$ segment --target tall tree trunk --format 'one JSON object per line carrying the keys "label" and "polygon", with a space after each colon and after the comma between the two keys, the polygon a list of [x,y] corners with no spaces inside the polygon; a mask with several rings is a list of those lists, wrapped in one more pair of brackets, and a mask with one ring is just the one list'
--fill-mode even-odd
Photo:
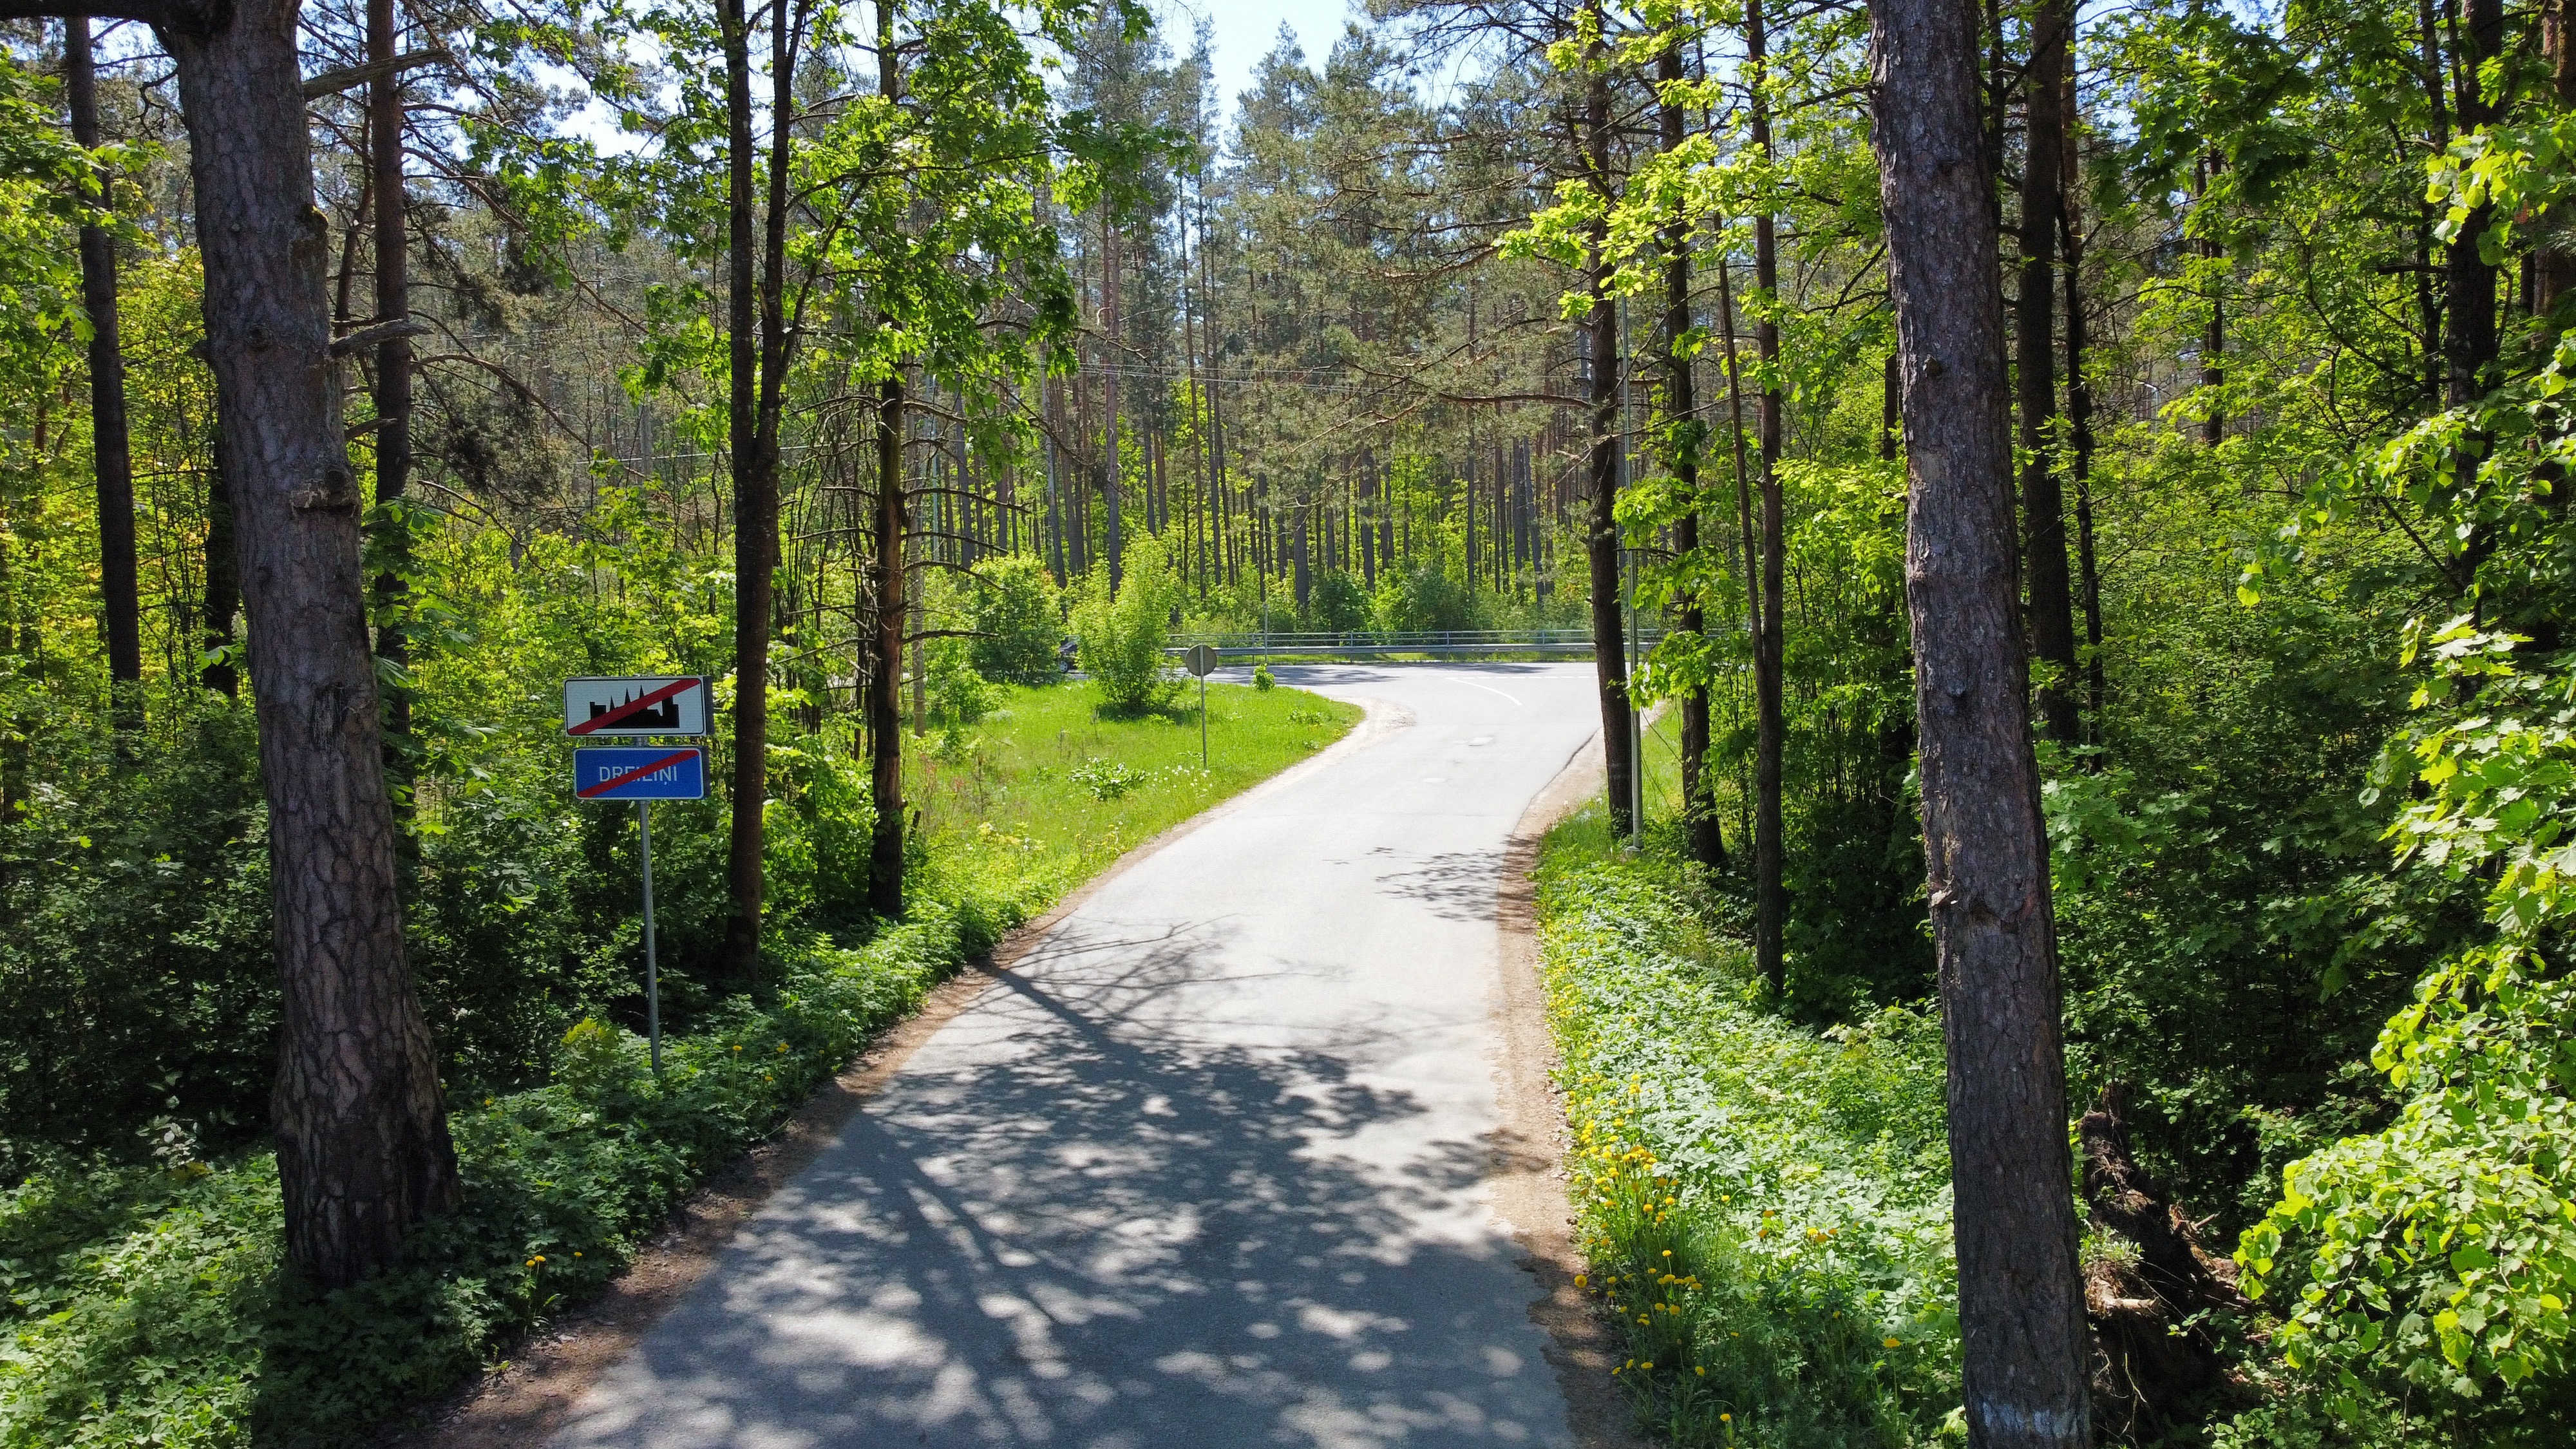
{"label": "tall tree trunk", "polygon": [[[905,911],[905,804],[902,775],[902,689],[908,601],[906,549],[911,522],[905,494],[905,385],[903,368],[897,363],[880,385],[877,409],[876,561],[874,575],[873,657],[868,698],[873,819],[870,862],[870,909],[881,919],[898,919]],[[879,95],[891,106],[900,103],[903,87],[898,55],[895,0],[876,0]]]}
{"label": "tall tree trunk", "polygon": [[[410,814],[414,786],[410,689],[404,681],[410,658],[402,617],[411,565],[409,528],[399,515],[411,463],[412,345],[408,335],[392,335],[378,343],[375,374],[375,501],[384,519],[377,554],[384,567],[375,580],[376,652],[397,682],[387,693],[385,767],[394,783],[393,800],[398,817]],[[401,76],[390,69],[399,51],[399,25],[393,0],[368,0],[367,43],[369,62],[389,68],[371,83],[368,101],[375,278],[375,323],[408,322],[407,192],[404,174],[404,112]]]}
{"label": "tall tree trunk", "polygon": [[[131,453],[119,328],[116,264],[111,233],[101,224],[84,224],[78,229],[82,301],[93,332],[88,348],[103,624],[110,679],[110,712],[113,729],[127,737],[140,731],[145,721],[141,676],[139,587]],[[87,17],[73,16],[64,19],[67,86],[74,139],[93,151],[101,145],[94,60]],[[97,167],[98,204],[103,210],[111,205],[106,171]]]}
{"label": "tall tree trunk", "polygon": [[[2445,264],[2448,299],[2447,376],[2446,403],[2457,408],[2480,395],[2484,371],[2497,357],[2496,267],[2484,261],[2479,241],[2493,221],[2493,206],[2485,204],[2472,210],[2447,250]],[[2481,87],[2481,70],[2501,55],[2504,23],[2501,0],[2457,0],[2463,23],[2459,39],[2464,52],[2456,63],[2454,106],[2460,131],[2466,135],[2494,122],[2497,109],[2486,100]],[[2463,483],[2473,483],[2474,460],[2463,460]]]}
{"label": "tall tree trunk", "polygon": [[2100,745],[2107,690],[2098,559],[2089,484],[2095,445],[2092,424],[2092,394],[2085,367],[2089,327],[2082,294],[2083,237],[2078,210],[2080,167],[2077,152],[2077,108],[2070,47],[2068,84],[2065,89],[2066,130],[2065,185],[2060,208],[2066,315],[2067,398],[2071,474],[2076,492],[2078,596],[2085,623],[2085,710],[2092,723],[2092,742]]}
{"label": "tall tree trunk", "polygon": [[[455,1159],[444,1116],[434,1046],[414,992],[403,939],[391,808],[383,772],[380,704],[367,628],[359,501],[341,427],[326,278],[327,238],[311,199],[314,183],[297,48],[297,8],[287,0],[239,0],[227,6],[175,5],[140,11],[174,61],[185,115],[205,285],[203,305],[250,632],[263,783],[269,809],[274,928],[282,985],[279,1072],[272,1100],[289,1261],[322,1285],[347,1285],[392,1261],[410,1224],[459,1200]],[[0,5],[0,17],[49,13],[46,5]]]}
{"label": "tall tree trunk", "polygon": [[876,558],[873,574],[874,614],[867,711],[871,748],[871,798],[874,811],[870,864],[870,909],[881,918],[897,919],[904,911],[904,818],[901,683],[906,620],[905,545],[908,522],[904,498],[902,430],[905,401],[904,383],[899,368],[881,382],[877,408]]}
{"label": "tall tree trunk", "polygon": [[1122,295],[1119,238],[1113,207],[1105,198],[1101,204],[1103,248],[1102,297],[1105,365],[1103,371],[1105,422],[1102,483],[1107,535],[1106,548],[1113,594],[1123,578],[1123,511],[1122,507],[1123,461],[1120,431],[1120,370],[1123,364],[1121,313]]}
{"label": "tall tree trunk", "polygon": [[775,470],[764,466],[759,434],[760,295],[756,266],[754,149],[745,0],[723,0],[720,16],[725,63],[728,122],[728,281],[729,373],[728,448],[731,461],[735,530],[734,707],[725,958],[727,974],[739,985],[755,984],[759,976],[762,921],[768,652],[773,600],[777,505]]}
{"label": "tall tree trunk", "polygon": [[2051,454],[2056,411],[2054,310],[2056,249],[2063,177],[2065,71],[2071,13],[2063,0],[2045,0],[2032,15],[2033,48],[2025,83],[2025,146],[2020,202],[2020,271],[2015,320],[2022,467],[2021,474],[2031,646],[2043,672],[2038,698],[2042,724],[2048,736],[2062,745],[2078,744],[2077,668],[2063,496]]}
{"label": "tall tree trunk", "polygon": [[2016,589],[2009,408],[1992,175],[1981,147],[1976,6],[1969,0],[1877,0],[1873,6],[1874,114],[1900,351],[1909,482],[1907,590],[1915,658],[1923,825],[1945,1040],[1965,1410],[1971,1442],[1983,1449],[2058,1449],[2089,1444],[2088,1354],[2065,1095],[2058,964]]}
{"label": "tall tree trunk", "polygon": [[[1757,726],[1754,875],[1756,968],[1777,1001],[1785,995],[1785,930],[1787,907],[1783,802],[1784,708],[1784,504],[1778,470],[1783,444],[1783,400],[1779,384],[1778,278],[1774,219],[1767,205],[1755,219],[1755,265],[1759,311],[1754,335],[1764,374],[1758,416],[1761,505],[1760,623],[1754,649]],[[1759,0],[1745,0],[1745,33],[1750,86],[1749,131],[1752,146],[1768,161],[1772,147],[1767,95],[1767,23]]]}
{"label": "tall tree trunk", "polygon": [[[2568,0],[2547,0],[2543,13],[2542,50],[2550,74],[2553,97],[2562,110],[2576,110],[2576,24],[2571,24]],[[2534,252],[2533,315],[2546,318],[2554,311],[2560,298],[2576,286],[2576,254],[2563,245],[2562,232],[2554,227],[2542,236]]]}
{"label": "tall tree trunk", "polygon": [[[2214,232],[2215,222],[2207,222],[2197,244],[2210,278],[2208,315],[2201,344],[2201,384],[2207,408],[2202,424],[2202,445],[2213,449],[2223,440],[2226,421],[2224,399],[2225,303],[2223,277],[2220,266],[2226,251]],[[2210,157],[2204,155],[2197,164],[2195,203],[2207,195],[2211,166]]]}
{"label": "tall tree trunk", "polygon": [[[2474,207],[2447,250],[2445,261],[2447,308],[2445,403],[2458,409],[2476,401],[2490,381],[2486,373],[2498,356],[2497,268],[2484,261],[2480,240],[2493,222],[2493,206]],[[2470,134],[2498,119],[2497,110],[2483,95],[2482,78],[2486,66],[2499,58],[2503,44],[2503,14],[2500,0],[2457,0],[2462,23],[2456,43],[2463,49],[2454,68],[2454,108],[2461,133]],[[2463,432],[2453,466],[2455,487],[2464,498],[2476,490],[2478,469],[2492,439],[2481,431]],[[2475,577],[2494,547],[2493,531],[2481,524],[2462,543],[2462,582],[2471,586],[2472,609],[2483,614],[2487,601],[2474,592]]]}
{"label": "tall tree trunk", "polygon": [[[1700,549],[1699,466],[1706,428],[1697,415],[1693,361],[1686,348],[1691,325],[1691,227],[1685,213],[1677,206],[1664,225],[1665,344],[1665,399],[1671,466],[1680,492],[1690,505],[1674,525],[1676,551],[1686,559]],[[1726,861],[1720,820],[1714,804],[1713,781],[1705,768],[1711,734],[1709,694],[1705,680],[1686,687],[1680,698],[1680,746],[1684,832],[1690,856],[1713,869],[1724,869]],[[1680,42],[1675,38],[1657,60],[1659,143],[1667,154],[1681,149],[1686,134],[1678,90],[1684,79]],[[1700,596],[1695,590],[1684,597],[1676,624],[1686,635],[1705,635],[1706,619]],[[1499,483],[1504,471],[1498,466],[1498,500],[1507,496]]]}
{"label": "tall tree trunk", "polygon": [[[1597,221],[1588,228],[1586,264],[1591,308],[1583,325],[1587,351],[1590,414],[1588,448],[1589,508],[1586,529],[1591,621],[1602,726],[1611,831],[1616,839],[1634,832],[1635,768],[1621,606],[1620,535],[1615,513],[1619,474],[1621,392],[1615,304],[1609,288],[1613,266],[1607,255],[1606,221]],[[1587,179],[1606,207],[1614,200],[1609,172],[1611,120],[1606,45],[1598,38],[1601,19],[1598,0],[1587,5],[1594,36],[1586,51],[1585,135]]]}

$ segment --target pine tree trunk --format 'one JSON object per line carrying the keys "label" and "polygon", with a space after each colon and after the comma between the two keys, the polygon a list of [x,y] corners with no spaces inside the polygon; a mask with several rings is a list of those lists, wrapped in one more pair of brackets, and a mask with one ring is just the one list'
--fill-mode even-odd
{"label": "pine tree trunk", "polygon": [[367,629],[359,496],[343,440],[331,340],[324,222],[312,205],[313,177],[297,53],[296,6],[287,0],[241,0],[217,12],[153,17],[180,81],[205,278],[204,309],[252,654],[282,990],[280,1065],[272,1101],[289,1260],[324,1286],[347,1285],[392,1262],[410,1224],[459,1200],[432,1038],[417,1003],[405,953],[374,665]]}
{"label": "pine tree trunk", "polygon": [[2027,708],[2027,673],[2016,593],[2009,407],[1992,175],[1982,148],[1977,67],[1978,7],[1969,0],[1877,0],[1873,7],[1874,110],[1900,353],[1909,484],[1907,589],[1916,671],[1924,834],[1945,1040],[1965,1410],[1971,1442],[1986,1449],[2060,1449],[2089,1443],[2088,1350],[2073,1207],[2053,907]]}
{"label": "pine tree trunk", "polygon": [[[1779,305],[1775,221],[1767,208],[1755,218],[1756,283],[1762,309],[1755,326],[1756,350],[1766,370],[1758,410],[1759,482],[1761,505],[1760,617],[1755,641],[1756,745],[1754,882],[1756,968],[1777,1002],[1785,999],[1785,829],[1783,803],[1784,709],[1784,502],[1777,468],[1783,448],[1783,399],[1779,388],[1780,340],[1774,309]],[[1767,25],[1759,0],[1746,0],[1745,34],[1752,89],[1749,111],[1751,145],[1768,160],[1772,152],[1767,95]]]}
{"label": "pine tree trunk", "polygon": [[1105,416],[1102,486],[1107,534],[1106,547],[1113,594],[1123,578],[1123,512],[1121,502],[1123,462],[1120,428],[1119,370],[1123,365],[1121,314],[1122,294],[1118,231],[1111,206],[1105,199],[1101,205],[1103,249],[1102,297],[1105,365],[1103,372]]}
{"label": "pine tree trunk", "polygon": [[[103,621],[109,667],[112,728],[131,737],[145,725],[141,675],[139,587],[131,451],[119,326],[117,276],[112,236],[104,225],[85,224],[78,228],[82,302],[93,332],[88,349]],[[87,17],[73,16],[64,21],[67,88],[74,139],[91,150],[101,145],[93,51]],[[108,178],[103,168],[95,173],[99,186],[97,205],[109,205]]]}
{"label": "pine tree trunk", "polygon": [[2085,710],[2092,723],[2092,743],[2102,744],[2102,722],[2107,696],[2099,570],[2090,487],[2095,441],[2092,425],[2092,395],[2085,367],[2089,331],[2082,290],[2083,239],[2077,209],[2076,107],[2070,57],[2070,81],[2066,89],[2067,128],[2066,167],[2067,186],[2060,206],[2061,238],[2065,276],[2067,402],[2071,475],[2076,493],[2078,597],[2085,625]]}
{"label": "pine tree trunk", "polygon": [[[1590,591],[1589,606],[1601,716],[1611,834],[1621,840],[1634,832],[1635,770],[1621,604],[1620,537],[1615,511],[1618,486],[1620,379],[1615,302],[1611,296],[1606,221],[1593,223],[1586,240],[1590,310],[1583,325],[1589,371],[1588,510],[1586,538]],[[1612,118],[1608,87],[1606,46],[1597,38],[1588,47],[1585,110],[1587,176],[1606,206],[1613,199],[1609,174]],[[1597,0],[1588,6],[1597,36],[1600,18]]]}
{"label": "pine tree trunk", "polygon": [[[411,463],[412,345],[409,336],[386,337],[377,347],[375,386],[375,500],[380,510],[393,507],[384,524],[378,555],[387,567],[375,579],[376,651],[399,679],[411,659],[401,618],[410,567],[409,530],[398,515]],[[375,262],[375,322],[408,321],[407,195],[404,174],[404,113],[400,75],[388,73],[370,83],[368,123]],[[386,763],[398,815],[408,815],[412,799],[411,704],[409,687],[397,684],[386,695]],[[368,0],[367,43],[370,63],[390,65],[398,54],[399,28],[393,0]]]}
{"label": "pine tree trunk", "polygon": [[867,706],[871,751],[871,797],[874,813],[870,865],[870,909],[882,919],[896,919],[904,913],[904,819],[901,687],[905,624],[905,541],[908,525],[904,503],[902,437],[905,391],[899,369],[881,383],[877,409],[876,557],[873,572],[874,615]]}
{"label": "pine tree trunk", "polygon": [[[1691,505],[1674,524],[1676,551],[1686,559],[1700,549],[1699,466],[1705,429],[1698,417],[1692,360],[1684,350],[1691,323],[1690,223],[1678,208],[1664,227],[1664,283],[1665,411],[1670,432],[1671,465],[1679,492]],[[1706,764],[1711,734],[1709,693],[1705,681],[1691,684],[1680,696],[1680,764],[1685,838],[1691,858],[1720,871],[1726,864],[1721,825]],[[1667,154],[1679,150],[1685,139],[1683,108],[1669,89],[1658,98],[1659,143]],[[1658,55],[1656,78],[1660,87],[1678,87],[1685,79],[1678,39]],[[1686,593],[1676,622],[1683,633],[1696,637],[1706,632],[1706,616],[1697,592]]]}
{"label": "pine tree trunk", "polygon": [[724,0],[721,13],[728,116],[728,270],[729,384],[728,441],[734,497],[735,553],[734,715],[725,950],[726,970],[735,982],[748,986],[758,980],[765,885],[763,872],[768,661],[777,511],[775,467],[765,466],[759,435],[758,381],[760,298],[757,286],[753,148],[747,17],[743,0]]}
{"label": "pine tree trunk", "polygon": [[2044,674],[2037,699],[2046,735],[2064,746],[2078,743],[2077,668],[2063,496],[2051,455],[2056,404],[2054,357],[2055,261],[2061,199],[2064,132],[2063,91],[2070,14],[2063,0],[2047,0],[2032,15],[2033,49],[2025,84],[2025,137],[2019,238],[2020,270],[2015,319],[2028,603],[2032,652]]}

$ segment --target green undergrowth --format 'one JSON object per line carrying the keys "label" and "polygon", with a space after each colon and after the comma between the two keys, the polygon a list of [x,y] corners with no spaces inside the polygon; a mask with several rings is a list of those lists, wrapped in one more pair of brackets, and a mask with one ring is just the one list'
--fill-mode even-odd
{"label": "green undergrowth", "polygon": [[[1175,770],[1182,721],[1160,716],[1097,719],[1082,688],[1013,692],[1009,711],[924,773],[932,784],[910,916],[852,944],[811,932],[779,946],[775,990],[703,1012],[688,1035],[665,1042],[665,1072],[653,1076],[644,1040],[624,1029],[586,1018],[562,1039],[546,1085],[449,1103],[466,1193],[462,1209],[416,1230],[399,1267],[348,1290],[319,1294],[280,1270],[282,1229],[274,1155],[261,1151],[201,1162],[176,1143],[155,1162],[58,1158],[0,1197],[0,1446],[314,1446],[348,1443],[468,1378],[555,1314],[599,1292],[707,1173],[773,1131],[880,1030],[909,1014],[936,983],[1130,845],[1337,739],[1358,711],[1296,692],[1229,691],[1213,726],[1236,725],[1214,767],[1198,771],[1196,718],[1188,719],[1189,771]],[[980,821],[939,790],[942,769],[964,770],[984,792]],[[1098,793],[1063,762],[1075,754],[1094,778],[1128,772],[1126,788]]]}
{"label": "green undergrowth", "polygon": [[1930,1013],[1894,1008],[1818,1033],[1763,1011],[1739,934],[1742,910],[1651,838],[1643,852],[1612,852],[1598,804],[1549,835],[1539,873],[1540,932],[1548,1010],[1560,1052],[1571,1145],[1568,1181],[1590,1270],[1583,1284],[1628,1340],[1617,1374],[1646,1428],[1671,1445],[1820,1446],[1855,1449],[1963,1442],[1939,1028]]}

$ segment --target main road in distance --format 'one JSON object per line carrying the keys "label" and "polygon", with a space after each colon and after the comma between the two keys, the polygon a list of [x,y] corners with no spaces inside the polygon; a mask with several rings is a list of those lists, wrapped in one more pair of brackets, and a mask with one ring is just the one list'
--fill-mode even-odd
{"label": "main road in distance", "polygon": [[555,1445],[701,1449],[938,1449],[1571,1446],[1566,1406],[1529,1308],[1542,1295],[1488,1189],[1499,1108],[1497,892],[1507,839],[1528,804],[1599,733],[1594,670],[1587,664],[1281,667],[1283,681],[1373,706],[1364,737],[1253,791],[1109,880],[905,1060],[824,1152],[750,1218],[710,1273],[580,1398]]}

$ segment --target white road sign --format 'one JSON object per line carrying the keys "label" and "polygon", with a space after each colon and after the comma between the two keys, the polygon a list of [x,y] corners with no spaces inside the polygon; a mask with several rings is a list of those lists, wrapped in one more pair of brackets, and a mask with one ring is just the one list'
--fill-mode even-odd
{"label": "white road sign", "polygon": [[709,699],[706,679],[695,677],[647,676],[643,677],[589,677],[568,679],[565,684],[565,732],[570,736],[602,739],[644,736],[702,736],[709,733]]}

